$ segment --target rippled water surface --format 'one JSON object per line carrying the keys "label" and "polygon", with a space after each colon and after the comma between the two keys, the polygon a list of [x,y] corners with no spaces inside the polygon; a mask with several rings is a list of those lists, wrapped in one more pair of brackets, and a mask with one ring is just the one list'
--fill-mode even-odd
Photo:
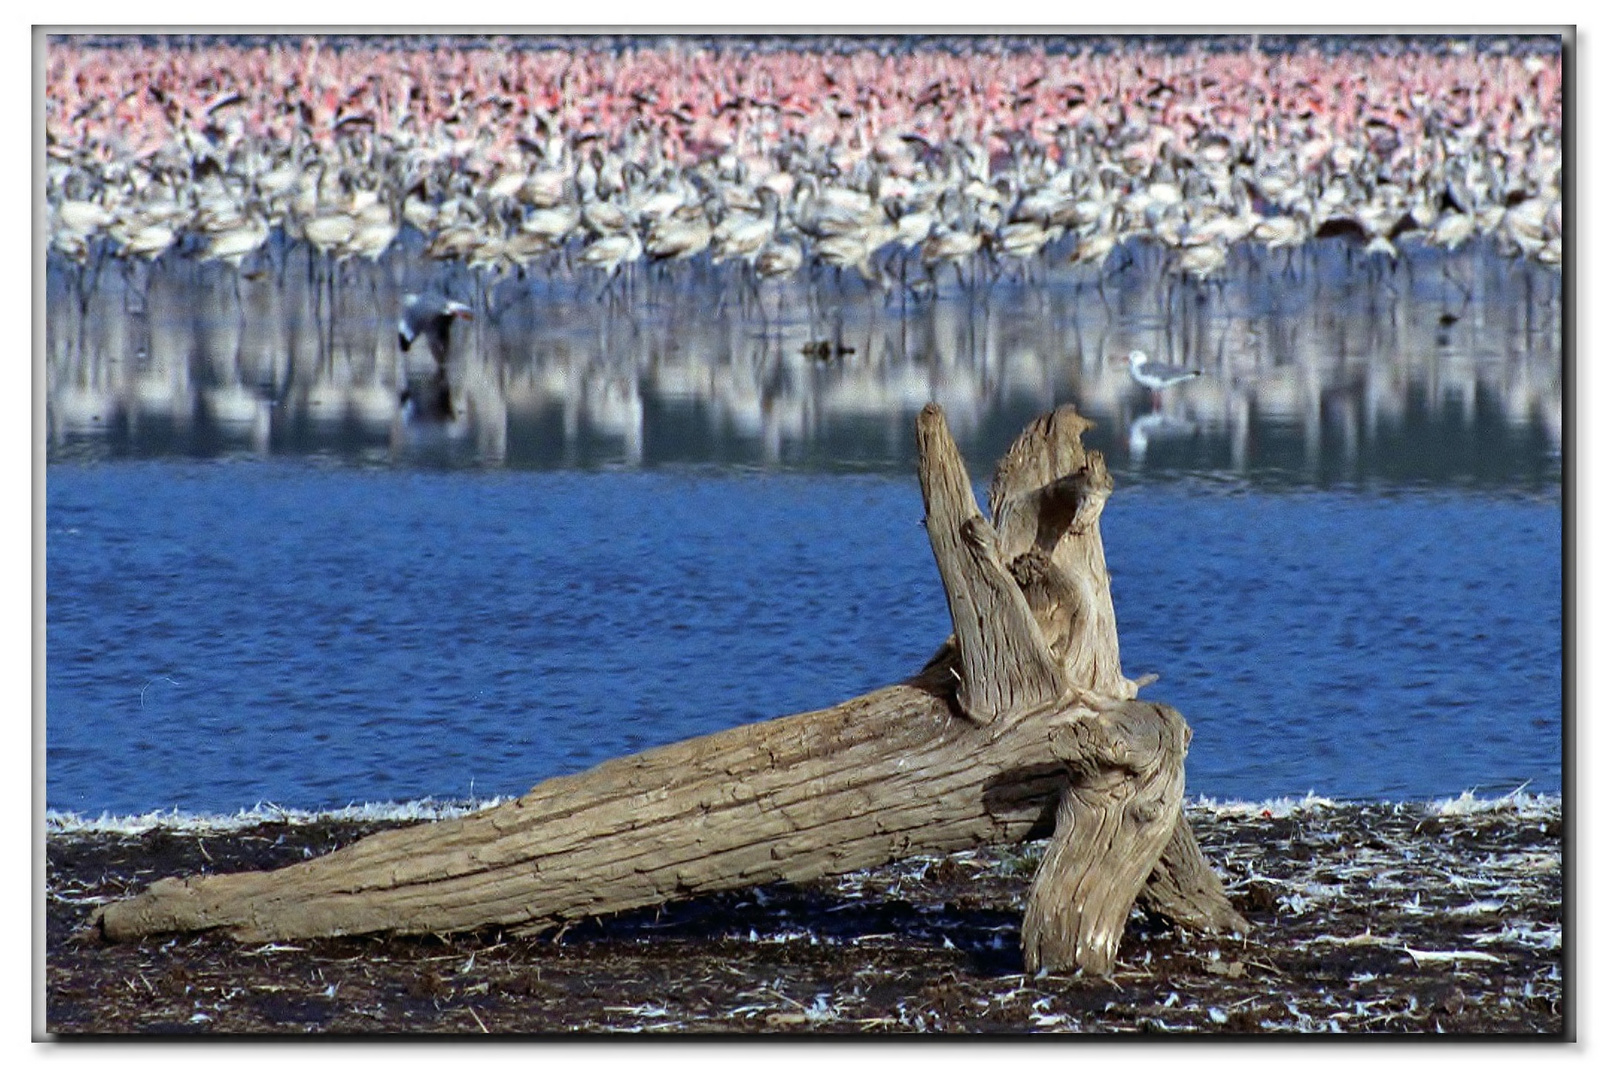
{"label": "rippled water surface", "polygon": [[[1558,280],[1481,261],[1470,268],[1468,303],[1430,266],[1369,291],[1330,291],[1328,266],[1294,278],[1254,272],[1243,286],[1161,295],[1153,269],[1111,281],[1104,299],[1082,282],[1000,285],[978,295],[880,301],[826,281],[821,297],[764,296],[765,314],[740,311],[731,282],[638,283],[635,304],[602,307],[570,284],[508,286],[457,345],[452,369],[472,419],[447,431],[400,430],[395,412],[402,365],[388,315],[414,271],[347,287],[331,319],[292,287],[185,304],[196,282],[156,280],[137,315],[112,283],[78,316],[58,278],[47,350],[47,801],[78,813],[234,809],[263,800],[291,806],[520,792],[538,780],[679,738],[830,704],[913,673],[948,633],[947,611],[924,531],[913,471],[912,416],[926,400],[942,401],[980,483],[1011,438],[1037,412],[1068,400],[1092,417],[1118,486],[1103,519],[1126,673],[1160,672],[1147,695],[1177,705],[1194,727],[1188,790],[1216,796],[1416,797],[1529,782],[1538,791],[1561,787],[1562,625]],[[1155,408],[1116,360],[1131,347],[1202,364],[1208,373]],[[829,361],[802,350],[821,339],[854,349]]]}

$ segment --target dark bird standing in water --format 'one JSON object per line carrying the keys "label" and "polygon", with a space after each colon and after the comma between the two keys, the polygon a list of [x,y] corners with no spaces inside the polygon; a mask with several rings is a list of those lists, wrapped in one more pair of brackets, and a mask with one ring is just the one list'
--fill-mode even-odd
{"label": "dark bird standing in water", "polygon": [[406,294],[398,326],[400,349],[407,352],[417,337],[425,335],[435,363],[431,374],[409,375],[400,396],[406,420],[423,421],[447,421],[455,419],[451,388],[447,371],[450,329],[456,319],[471,319],[471,307],[437,293]]}

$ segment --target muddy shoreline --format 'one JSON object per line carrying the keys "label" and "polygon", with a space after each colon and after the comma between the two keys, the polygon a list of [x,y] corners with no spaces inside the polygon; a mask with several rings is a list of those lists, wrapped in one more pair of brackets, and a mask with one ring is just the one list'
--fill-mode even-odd
{"label": "muddy shoreline", "polygon": [[382,937],[246,947],[216,935],[188,935],[109,945],[87,930],[94,909],[166,875],[276,868],[403,822],[327,819],[271,821],[226,831],[157,827],[133,835],[88,827],[52,828],[46,838],[45,1030],[49,1036],[128,1035],[802,1033],[842,1035],[916,1033],[1411,1033],[1564,1037],[1560,799],[1518,796],[1489,803],[1460,798],[1443,804],[1337,804],[1330,801],[1189,808],[1194,831],[1254,930],[1245,939],[1193,939],[1135,909],[1112,977],[1028,977],[1021,974],[1018,939],[1021,906],[1042,842],[925,858],[800,886],[777,886],[672,904],[522,940],[498,934],[422,938]]}

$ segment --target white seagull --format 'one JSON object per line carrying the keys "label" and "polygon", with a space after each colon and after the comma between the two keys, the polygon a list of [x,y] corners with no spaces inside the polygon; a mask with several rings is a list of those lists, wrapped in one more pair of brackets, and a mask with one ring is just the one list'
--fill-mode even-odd
{"label": "white seagull", "polygon": [[1140,350],[1132,350],[1128,357],[1130,373],[1135,381],[1152,391],[1153,407],[1160,407],[1161,393],[1166,388],[1202,375],[1202,370],[1149,361],[1147,354]]}

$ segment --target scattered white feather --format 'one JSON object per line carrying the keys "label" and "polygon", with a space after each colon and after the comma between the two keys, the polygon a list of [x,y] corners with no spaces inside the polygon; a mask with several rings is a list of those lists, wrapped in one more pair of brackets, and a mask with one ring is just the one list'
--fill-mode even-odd
{"label": "scattered white feather", "polygon": [[1498,963],[1502,962],[1500,957],[1474,950],[1420,950],[1405,946],[1405,952],[1419,964],[1433,962],[1467,960]]}
{"label": "scattered white feather", "polygon": [[1522,945],[1536,950],[1559,951],[1562,946],[1562,931],[1558,928],[1537,929],[1512,923],[1499,932],[1472,935],[1472,940],[1481,945],[1502,944]]}

